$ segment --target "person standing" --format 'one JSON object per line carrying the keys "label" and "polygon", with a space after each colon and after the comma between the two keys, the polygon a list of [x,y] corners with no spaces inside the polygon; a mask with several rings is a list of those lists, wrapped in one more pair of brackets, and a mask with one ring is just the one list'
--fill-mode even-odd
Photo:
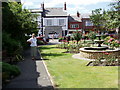
{"label": "person standing", "polygon": [[36,38],[34,33],[33,33],[31,38],[26,41],[29,42],[31,47],[31,52],[32,60],[35,60],[35,58],[37,55],[37,38]]}
{"label": "person standing", "polygon": [[52,34],[52,40],[54,40],[54,34]]}

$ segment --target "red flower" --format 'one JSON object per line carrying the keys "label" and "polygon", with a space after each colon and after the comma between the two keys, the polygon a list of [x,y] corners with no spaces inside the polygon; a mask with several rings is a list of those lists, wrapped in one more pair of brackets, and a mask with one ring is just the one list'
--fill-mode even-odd
{"label": "red flower", "polygon": [[114,41],[119,44],[120,44],[120,41],[116,40]]}
{"label": "red flower", "polygon": [[110,54],[106,52],[105,55],[109,55]]}
{"label": "red flower", "polygon": [[69,42],[66,40],[62,40],[62,42]]}
{"label": "red flower", "polygon": [[107,41],[109,42],[113,41],[113,38],[111,38]]}
{"label": "red flower", "polygon": [[110,53],[104,51],[102,52],[106,55],[109,55]]}

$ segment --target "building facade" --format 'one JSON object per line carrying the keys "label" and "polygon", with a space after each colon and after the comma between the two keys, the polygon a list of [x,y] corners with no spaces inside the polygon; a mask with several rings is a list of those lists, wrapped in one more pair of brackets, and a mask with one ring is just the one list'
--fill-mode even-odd
{"label": "building facade", "polygon": [[93,31],[95,27],[90,19],[90,14],[83,14],[82,17],[81,21],[82,19],[82,29],[84,33],[87,33],[92,30]]}
{"label": "building facade", "polygon": [[72,15],[70,16],[69,14],[68,19],[68,33],[71,34],[77,30],[80,31],[82,31],[82,23],[80,14],[77,12],[77,15]]}
{"label": "building facade", "polygon": [[56,34],[58,37],[67,35],[68,25],[68,19],[67,12],[63,11],[63,8],[46,8],[45,11],[45,15],[43,19],[43,30],[44,34],[42,35],[45,35],[46,38],[47,36],[50,37],[52,36],[50,35]]}
{"label": "building facade", "polygon": [[41,32],[42,28],[42,13],[43,13],[42,9],[30,9],[29,11],[34,14],[37,14],[38,15],[36,19],[35,17],[35,19],[38,25],[37,30],[38,28],[38,36],[42,35],[42,30]]}
{"label": "building facade", "polygon": [[61,37],[67,35],[68,31],[68,17],[66,9],[66,3],[65,3],[63,8],[45,8],[43,3],[41,6],[42,6],[43,14],[42,12],[43,23],[42,28],[43,26],[43,34],[46,38],[49,37],[50,38],[54,35],[55,38]]}
{"label": "building facade", "polygon": [[63,4],[65,5],[61,8],[45,8],[44,4],[45,3],[41,4],[41,8],[39,9],[31,10],[32,13],[37,13],[38,15],[37,19],[36,20],[38,23],[38,33],[39,37],[41,35],[45,36],[45,38],[52,38],[54,34],[54,38],[56,38],[68,35],[69,34],[71,34],[77,30],[82,32],[85,33],[89,32],[89,31],[94,29],[93,23],[92,23],[90,19],[89,14],[82,14],[82,15],[78,12],[77,11],[76,15],[68,15],[67,12],[66,3]]}

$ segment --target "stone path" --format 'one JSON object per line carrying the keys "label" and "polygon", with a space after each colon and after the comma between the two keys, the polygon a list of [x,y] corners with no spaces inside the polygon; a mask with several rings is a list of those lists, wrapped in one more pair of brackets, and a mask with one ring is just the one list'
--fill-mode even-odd
{"label": "stone path", "polygon": [[75,54],[71,57],[78,59],[91,61],[94,61],[94,59],[83,58],[80,54],[80,53],[76,54]]}
{"label": "stone path", "polygon": [[[19,88],[23,89],[28,88],[49,88],[49,90],[53,90],[53,84],[50,78],[50,76],[47,70],[43,60],[42,60],[40,55],[38,52],[37,56],[37,60],[31,60],[30,51],[30,49],[29,49],[24,52],[25,57],[24,55],[25,60],[18,63],[17,65],[20,69],[21,73],[19,76],[12,80],[11,81],[5,88],[2,89],[4,90],[12,88],[11,89],[13,90],[14,89],[16,90],[18,88],[19,90]],[[48,45],[52,45],[60,43],[57,41],[59,40],[50,40],[50,44],[49,42]]]}

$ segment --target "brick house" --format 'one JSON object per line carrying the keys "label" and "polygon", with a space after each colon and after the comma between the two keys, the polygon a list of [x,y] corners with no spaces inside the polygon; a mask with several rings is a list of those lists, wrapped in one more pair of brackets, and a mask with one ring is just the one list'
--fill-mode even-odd
{"label": "brick house", "polygon": [[77,14],[78,15],[72,15],[70,16],[69,14],[68,19],[68,33],[70,34],[76,31],[76,30],[81,31],[82,31],[82,22],[81,17],[78,11]]}
{"label": "brick house", "polygon": [[84,14],[80,17],[82,17],[82,29],[84,33],[88,33],[89,31],[94,30],[95,26],[93,24],[90,19],[90,14]]}

